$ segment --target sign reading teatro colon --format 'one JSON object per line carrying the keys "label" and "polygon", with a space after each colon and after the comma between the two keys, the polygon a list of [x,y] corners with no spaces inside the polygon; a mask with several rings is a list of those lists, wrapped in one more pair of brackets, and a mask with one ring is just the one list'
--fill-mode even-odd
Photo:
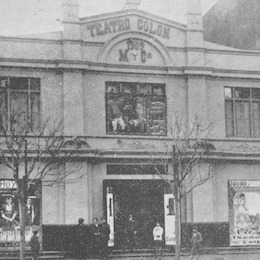
{"label": "sign reading teatro colon", "polygon": [[91,37],[101,36],[102,35],[109,34],[118,33],[126,31],[136,31],[143,32],[162,38],[170,39],[170,27],[167,26],[161,23],[156,22],[152,20],[148,19],[133,17],[129,17],[127,18],[122,18],[114,19],[103,21],[92,23],[87,25],[87,30],[88,30]]}

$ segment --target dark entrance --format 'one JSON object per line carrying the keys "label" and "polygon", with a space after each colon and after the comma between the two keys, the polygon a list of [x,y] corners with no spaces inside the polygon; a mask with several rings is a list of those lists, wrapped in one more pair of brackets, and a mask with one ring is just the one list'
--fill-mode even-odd
{"label": "dark entrance", "polygon": [[[111,187],[114,197],[114,212],[115,234],[115,249],[129,249],[128,240],[129,215],[133,215],[134,223],[134,227],[137,232],[134,237],[134,249],[147,249],[152,247],[153,239],[152,231],[156,221],[160,221],[163,227],[164,221],[164,201],[163,196],[166,183],[160,180],[104,180],[104,194],[105,196],[107,187]],[[104,204],[107,202],[104,198]],[[104,205],[104,209],[106,209],[106,205]]]}

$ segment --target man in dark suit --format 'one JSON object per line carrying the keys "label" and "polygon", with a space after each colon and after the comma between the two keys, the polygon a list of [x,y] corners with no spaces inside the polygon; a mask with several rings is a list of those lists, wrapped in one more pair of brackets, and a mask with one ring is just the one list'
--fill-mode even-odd
{"label": "man in dark suit", "polygon": [[105,218],[103,216],[101,219],[100,231],[101,229],[101,236],[102,242],[101,249],[102,257],[103,259],[107,259],[108,255],[108,244],[110,232],[110,227],[108,223],[107,223]]}
{"label": "man in dark suit", "polygon": [[96,256],[96,255],[101,256],[102,252],[101,253],[102,242],[101,231],[101,227],[98,222],[98,220],[97,218],[93,218],[93,224],[91,224],[90,229],[92,240],[93,255]]}
{"label": "man in dark suit", "polygon": [[78,223],[75,230],[75,254],[78,260],[79,259],[85,259],[86,251],[86,231],[84,223],[84,219],[83,218],[79,218]]}
{"label": "man in dark suit", "polygon": [[127,248],[133,251],[136,245],[136,240],[137,228],[136,223],[134,219],[132,214],[130,214],[128,220],[126,227],[127,243]]}

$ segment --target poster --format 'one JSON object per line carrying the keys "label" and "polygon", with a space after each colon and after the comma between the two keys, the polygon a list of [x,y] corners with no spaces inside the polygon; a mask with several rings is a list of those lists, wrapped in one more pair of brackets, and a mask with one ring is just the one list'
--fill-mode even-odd
{"label": "poster", "polygon": [[174,198],[173,194],[164,194],[164,204],[165,222],[165,244],[168,245],[176,245],[175,228],[175,213]]}
{"label": "poster", "polygon": [[108,245],[109,247],[113,247],[114,245],[114,218],[113,197],[112,190],[111,192],[109,186],[107,189],[107,223],[108,223],[110,227],[110,231]]}
{"label": "poster", "polygon": [[[8,180],[0,180],[0,248],[11,249],[15,249],[19,248],[20,236],[20,219],[18,202],[16,190],[17,186],[14,180]],[[25,235],[26,247],[29,247],[29,242],[33,234],[33,230],[40,230],[40,219],[41,212],[40,208],[41,192],[41,186],[39,181],[34,181],[29,187],[26,201],[25,214]]]}
{"label": "poster", "polygon": [[245,246],[260,245],[260,181],[235,180],[233,181],[229,181],[229,198],[230,238],[230,246]]}

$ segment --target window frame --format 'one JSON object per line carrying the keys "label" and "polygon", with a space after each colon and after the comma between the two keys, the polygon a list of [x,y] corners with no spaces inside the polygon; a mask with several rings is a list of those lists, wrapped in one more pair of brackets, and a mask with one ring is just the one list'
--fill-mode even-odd
{"label": "window frame", "polygon": [[[166,83],[153,83],[141,82],[143,83],[138,82],[116,81],[105,81],[105,106],[106,112],[105,110],[106,130],[106,134],[111,135],[122,135],[129,136],[133,135],[150,136],[167,136],[167,108],[166,87]],[[147,111],[149,109],[147,105],[148,104],[147,99],[151,105],[151,101],[157,97],[158,99],[162,98],[164,105],[163,115],[164,127],[164,131],[160,133],[161,132],[152,132],[150,127],[149,130],[151,131],[143,132],[132,132],[128,133],[120,132],[116,132],[111,131],[109,126],[108,103],[108,97],[111,93],[119,96],[122,95],[123,91],[127,90],[132,88],[131,97],[141,97],[146,99],[146,105],[145,110]],[[137,93],[138,89],[144,86],[148,86],[148,94]],[[162,88],[162,94],[160,95],[153,94],[154,89],[157,86]],[[108,92],[108,88],[113,86],[114,86],[114,89],[118,89],[116,93],[112,92]],[[151,117],[151,113],[149,110],[149,118],[146,118],[148,124]]]}
{"label": "window frame", "polygon": [[[260,112],[260,88],[239,87],[229,86],[225,86],[224,89],[224,95],[225,117],[225,125],[226,137],[248,138],[260,138],[260,130],[258,136],[256,136],[257,133],[258,132],[254,131],[254,113],[253,109],[254,103],[258,103],[259,105],[259,114]],[[245,132],[249,130],[249,135],[238,135],[238,119],[237,106],[236,106],[239,102],[243,103],[243,104],[247,103],[249,104],[248,113],[249,122],[248,123],[248,129],[244,129]],[[243,96],[243,90],[247,90],[250,92],[249,93],[248,97],[237,97],[235,93],[236,90],[242,91],[240,92]],[[232,118],[227,118],[227,103],[231,103],[232,114]],[[229,134],[228,127],[228,120],[231,120],[232,128],[232,134]],[[253,96],[253,92],[256,88],[259,92],[259,96],[258,98],[254,98]],[[231,89],[231,97],[226,97],[226,89]],[[260,125],[260,116],[258,121]],[[245,108],[244,104],[243,108]]]}
{"label": "window frame", "polygon": [[[7,129],[10,129],[10,123],[8,119],[11,116],[12,112],[12,94],[19,94],[24,93],[26,97],[26,116],[28,121],[27,122],[29,121],[30,127],[30,131],[36,131],[40,128],[41,124],[41,79],[38,77],[22,77],[4,76],[0,76],[0,93],[3,93],[5,96],[6,110],[4,114],[4,116],[7,120]],[[35,95],[38,99],[38,104],[36,104],[36,105],[38,112],[38,117],[39,117],[37,121],[39,122],[34,128],[33,123],[33,110],[32,106],[34,97]],[[19,81],[19,79],[23,80],[27,83],[25,84],[26,88],[13,87],[11,81],[15,80]],[[6,85],[5,87],[1,84],[3,80],[6,80]],[[37,82],[34,90],[33,87],[33,81]]]}

